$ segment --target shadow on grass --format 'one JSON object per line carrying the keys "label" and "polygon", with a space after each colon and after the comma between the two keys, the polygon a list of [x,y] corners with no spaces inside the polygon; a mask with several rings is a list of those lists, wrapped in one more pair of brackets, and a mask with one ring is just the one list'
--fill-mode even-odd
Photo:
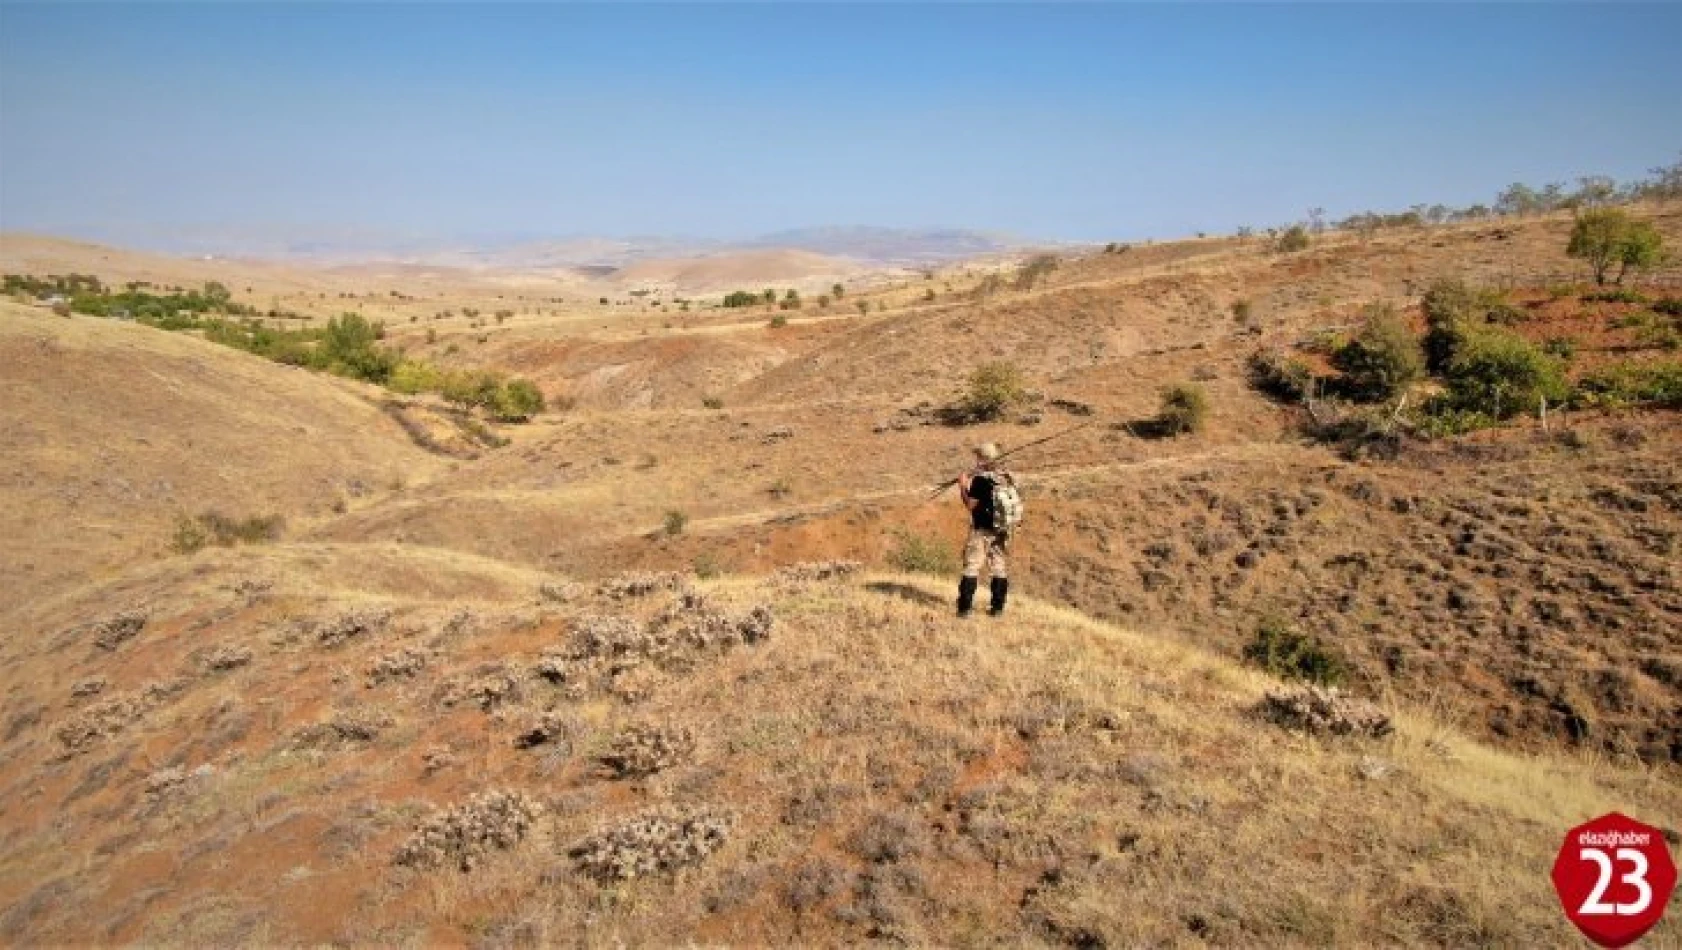
{"label": "shadow on grass", "polygon": [[946,600],[940,596],[934,595],[910,585],[900,583],[879,581],[866,584],[865,588],[872,592],[901,598],[925,606],[942,607],[946,606]]}
{"label": "shadow on grass", "polygon": [[1172,438],[1180,434],[1179,430],[1159,418],[1150,418],[1130,420],[1117,424],[1115,427],[1127,432],[1139,439],[1147,441],[1154,441]]}

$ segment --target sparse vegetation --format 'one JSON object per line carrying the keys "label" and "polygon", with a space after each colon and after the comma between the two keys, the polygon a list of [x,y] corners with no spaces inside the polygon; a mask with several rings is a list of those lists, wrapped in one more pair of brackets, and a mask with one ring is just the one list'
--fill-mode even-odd
{"label": "sparse vegetation", "polygon": [[177,521],[171,546],[175,552],[185,554],[195,552],[209,546],[231,547],[240,544],[266,543],[279,539],[285,520],[280,515],[254,516],[243,519],[230,518],[216,512],[206,512],[195,516],[181,516]]}
{"label": "sparse vegetation", "polygon": [[1018,269],[1014,281],[1015,289],[1021,291],[1031,290],[1058,268],[1060,262],[1055,255],[1041,254],[1031,258]]}
{"label": "sparse vegetation", "polygon": [[1370,400],[1391,399],[1405,392],[1407,387],[1423,375],[1425,362],[1419,341],[1392,306],[1378,305],[1368,308],[1362,327],[1355,337],[1334,352],[1332,363],[1345,374],[1346,388],[1356,398]]}
{"label": "sparse vegetation", "polygon": [[1244,647],[1244,658],[1272,675],[1285,680],[1301,680],[1325,686],[1341,683],[1347,677],[1347,668],[1343,660],[1317,639],[1304,635],[1280,618],[1268,617],[1259,622],[1251,642]]}
{"label": "sparse vegetation", "polygon": [[676,536],[683,533],[688,522],[688,516],[683,512],[675,509],[667,511],[663,519],[662,530],[668,536]]}
{"label": "sparse vegetation", "polygon": [[1286,402],[1299,402],[1310,395],[1314,380],[1313,371],[1307,363],[1280,350],[1258,350],[1249,357],[1247,364],[1250,384],[1259,391]]}
{"label": "sparse vegetation", "polygon": [[1281,232],[1274,243],[1274,249],[1281,253],[1291,253],[1305,250],[1311,246],[1312,241],[1306,228],[1299,224],[1290,227]]}
{"label": "sparse vegetation", "polygon": [[906,572],[939,575],[952,575],[957,572],[959,565],[957,554],[950,544],[939,537],[926,536],[902,528],[894,533],[894,544],[887,555],[887,563],[894,568]]}
{"label": "sparse vegetation", "polygon": [[979,367],[970,375],[964,392],[942,410],[943,421],[954,426],[996,420],[1025,398],[1021,371],[1014,364],[1003,362],[994,362]]}
{"label": "sparse vegetation", "polygon": [[1204,388],[1196,383],[1187,382],[1168,386],[1160,392],[1161,401],[1155,421],[1156,429],[1167,436],[1200,432],[1204,428],[1209,410],[1208,398]]}

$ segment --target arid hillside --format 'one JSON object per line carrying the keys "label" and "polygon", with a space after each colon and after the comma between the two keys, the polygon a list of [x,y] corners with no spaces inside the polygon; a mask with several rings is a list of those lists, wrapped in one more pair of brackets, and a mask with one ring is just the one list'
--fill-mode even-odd
{"label": "arid hillside", "polygon": [[297,526],[391,492],[445,469],[445,460],[419,449],[387,413],[372,390],[178,335],[120,321],[57,318],[44,310],[0,301],[0,399],[6,407],[0,421],[0,529],[7,553],[0,561],[0,587],[31,597],[103,576],[169,553],[179,521],[211,513],[238,520],[277,518]]}
{"label": "arid hillside", "polygon": [[[1319,237],[1294,254],[1230,237],[850,276],[838,298],[731,308],[666,292],[603,299],[391,270],[366,287],[350,272],[271,267],[293,298],[383,321],[378,346],[439,374],[494,370],[534,380],[548,407],[524,423],[502,421],[468,396],[351,381],[216,344],[213,335],[0,302],[1,625],[0,940],[23,943],[323,944],[990,943],[1061,945],[1559,945],[1574,939],[1544,876],[1564,828],[1614,808],[1673,829],[1682,824],[1682,421],[1672,404],[1590,384],[1604,373],[1677,373],[1682,270],[1659,266],[1608,294],[1564,250],[1570,219],[1559,215]],[[1499,419],[1422,412],[1461,385],[1438,371],[1391,399],[1361,401],[1339,389],[1348,343],[1382,312],[1410,338],[1434,326],[1425,293],[1455,279],[1510,346],[1544,348],[1576,395]],[[1014,459],[1029,517],[1014,543],[1012,608],[999,620],[950,616],[963,511],[936,488],[985,440],[1008,448],[1052,436]],[[1341,676],[1343,694],[1287,693],[1265,643],[1290,645]],[[101,269],[94,248],[75,259],[102,280],[195,284],[212,261]],[[978,368],[1005,363],[1018,388],[983,420],[972,412]],[[1159,413],[1166,386],[1195,386],[1207,413],[1179,432]],[[1682,207],[1636,209],[1682,246]],[[1287,396],[1257,366],[1289,367],[1312,385]],[[1675,916],[1648,940],[1682,942]]]}
{"label": "arid hillside", "polygon": [[[1203,653],[1027,599],[1004,623],[950,618],[943,582],[808,564],[771,578],[700,582],[646,572],[585,583],[415,546],[286,544],[159,562],[52,606],[12,616],[7,668],[40,671],[6,698],[0,934],[27,942],[642,944],[700,939],[737,943],[976,940],[1045,944],[1556,943],[1572,939],[1542,873],[1565,826],[1608,809],[1671,817],[1682,807],[1677,785],[1660,774],[1552,754],[1520,757],[1469,742],[1431,711],[1399,708],[1388,736],[1313,735],[1263,699],[1270,681]],[[1379,710],[1349,709],[1328,722],[1382,730]],[[1654,938],[1678,937],[1673,919]]]}

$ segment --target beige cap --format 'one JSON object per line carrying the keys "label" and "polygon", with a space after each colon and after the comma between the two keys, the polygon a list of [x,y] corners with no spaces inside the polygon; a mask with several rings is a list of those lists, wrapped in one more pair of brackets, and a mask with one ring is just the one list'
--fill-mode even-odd
{"label": "beige cap", "polygon": [[975,446],[974,453],[978,458],[987,461],[992,461],[998,458],[999,454],[999,450],[995,444],[991,442],[987,442]]}

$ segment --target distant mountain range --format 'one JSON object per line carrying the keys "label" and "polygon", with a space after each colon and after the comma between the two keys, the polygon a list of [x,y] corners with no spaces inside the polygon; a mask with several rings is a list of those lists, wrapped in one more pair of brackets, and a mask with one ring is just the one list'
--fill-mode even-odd
{"label": "distant mountain range", "polygon": [[289,261],[325,264],[385,262],[492,269],[560,269],[620,267],[643,260],[705,257],[778,248],[846,258],[868,265],[916,266],[1055,244],[1028,240],[1008,234],[957,229],[909,229],[863,226],[832,226],[788,230],[739,241],[663,236],[549,238],[528,234],[478,237],[459,240],[430,239],[359,229],[316,232],[305,238],[276,229],[179,231],[159,240],[126,240],[118,235],[88,236],[92,239],[176,255]]}

